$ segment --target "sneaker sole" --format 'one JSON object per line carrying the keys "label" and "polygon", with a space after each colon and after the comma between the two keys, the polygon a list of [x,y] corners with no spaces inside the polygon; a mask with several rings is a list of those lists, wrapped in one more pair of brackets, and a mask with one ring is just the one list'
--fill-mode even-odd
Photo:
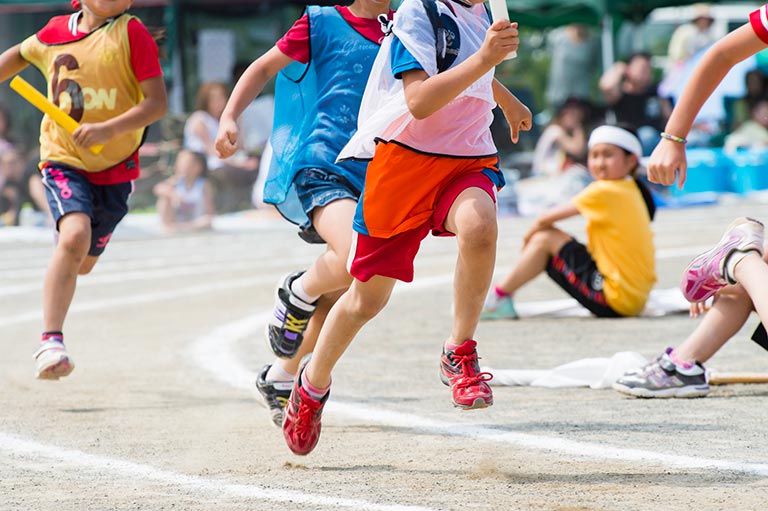
{"label": "sneaker sole", "polygon": [[660,398],[664,399],[673,398],[693,398],[706,396],[710,391],[709,387],[698,387],[694,386],[675,388],[671,389],[653,390],[642,388],[632,388],[615,382],[611,388],[626,395],[642,398]]}
{"label": "sneaker sole", "polygon": [[36,376],[37,379],[46,380],[57,380],[60,378],[68,376],[74,370],[74,365],[68,357],[69,356],[63,355],[59,361],[38,372]]}
{"label": "sneaker sole", "polygon": [[471,410],[487,408],[493,405],[493,401],[488,402],[482,398],[476,398],[471,405],[465,405],[452,401],[455,408],[458,408],[462,410]]}
{"label": "sneaker sole", "polygon": [[518,320],[519,316],[489,313],[483,313],[480,317],[480,321],[488,321],[509,320]]}

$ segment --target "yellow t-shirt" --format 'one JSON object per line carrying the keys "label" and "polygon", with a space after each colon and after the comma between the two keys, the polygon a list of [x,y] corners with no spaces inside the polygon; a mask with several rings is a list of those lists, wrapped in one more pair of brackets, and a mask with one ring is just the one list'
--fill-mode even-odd
{"label": "yellow t-shirt", "polygon": [[598,180],[589,185],[573,199],[574,205],[587,220],[588,249],[604,279],[604,293],[609,306],[622,315],[631,316],[641,313],[656,280],[655,267],[655,252],[649,214],[639,188],[632,178],[618,180]]}
{"label": "yellow t-shirt", "polygon": [[[41,71],[48,82],[47,97],[80,123],[99,123],[115,117],[125,112],[143,100],[142,92],[131,64],[127,25],[133,16],[122,15],[92,32],[73,41],[60,44],[47,44],[41,41],[37,35],[30,36],[21,45],[21,56]],[[41,124],[41,161],[53,161],[90,172],[98,172],[112,167],[124,161],[136,152],[140,145],[144,129],[122,134],[109,140],[98,155],[75,144],[71,135],[45,115]]]}

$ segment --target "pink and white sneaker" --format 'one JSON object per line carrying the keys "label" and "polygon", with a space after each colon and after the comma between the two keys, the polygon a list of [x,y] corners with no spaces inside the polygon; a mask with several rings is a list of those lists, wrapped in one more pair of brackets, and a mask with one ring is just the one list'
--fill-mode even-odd
{"label": "pink and white sneaker", "polygon": [[743,252],[754,251],[763,256],[764,227],[761,222],[747,217],[740,217],[733,221],[728,227],[718,243],[711,249],[694,258],[684,272],[681,287],[684,296],[691,303],[703,302],[714,295],[722,288],[727,285],[736,283],[732,276],[727,275],[726,266],[727,259],[735,252]]}
{"label": "pink and white sneaker", "polygon": [[58,340],[53,339],[43,342],[33,356],[36,362],[36,378],[47,380],[57,380],[70,374],[74,368],[74,363],[66,351],[63,343]]}

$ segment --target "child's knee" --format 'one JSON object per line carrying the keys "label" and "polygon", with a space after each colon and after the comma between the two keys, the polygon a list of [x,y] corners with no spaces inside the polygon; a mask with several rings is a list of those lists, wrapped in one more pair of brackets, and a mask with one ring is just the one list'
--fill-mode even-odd
{"label": "child's knee", "polygon": [[57,246],[67,254],[68,256],[84,260],[86,257],[90,246],[91,234],[89,229],[76,227],[77,228],[68,229],[64,232],[60,232]]}
{"label": "child's knee", "polygon": [[477,210],[474,215],[468,215],[457,223],[458,230],[457,234],[460,244],[476,247],[482,247],[495,246],[498,235],[498,228],[496,218],[495,209],[490,211]]}
{"label": "child's knee", "polygon": [[378,315],[384,308],[388,301],[388,296],[383,296],[367,294],[357,293],[350,290],[347,294],[348,299],[347,304],[347,311],[348,318],[357,323],[366,323]]}

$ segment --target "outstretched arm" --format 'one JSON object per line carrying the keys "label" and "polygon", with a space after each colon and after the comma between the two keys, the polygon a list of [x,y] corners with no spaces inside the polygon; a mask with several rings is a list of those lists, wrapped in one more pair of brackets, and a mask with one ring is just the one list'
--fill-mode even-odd
{"label": "outstretched arm", "polygon": [[[686,138],[702,106],[731,68],[741,61],[765,48],[766,44],[757,36],[749,23],[728,34],[728,35],[714,44],[704,55],[688,81],[666,125],[665,132],[676,137]],[[687,168],[684,144],[670,140],[662,139],[650,157],[648,167],[648,176],[651,181],[667,185],[673,184],[678,173],[678,186],[682,188],[685,181]]]}
{"label": "outstretched arm", "polygon": [[294,61],[293,59],[282,52],[278,47],[274,46],[250,65],[239,79],[232,92],[220,120],[220,127],[214,145],[218,157],[224,159],[235,153],[237,149],[238,133],[237,120],[248,105],[260,94],[267,82],[271,79],[281,70]]}

